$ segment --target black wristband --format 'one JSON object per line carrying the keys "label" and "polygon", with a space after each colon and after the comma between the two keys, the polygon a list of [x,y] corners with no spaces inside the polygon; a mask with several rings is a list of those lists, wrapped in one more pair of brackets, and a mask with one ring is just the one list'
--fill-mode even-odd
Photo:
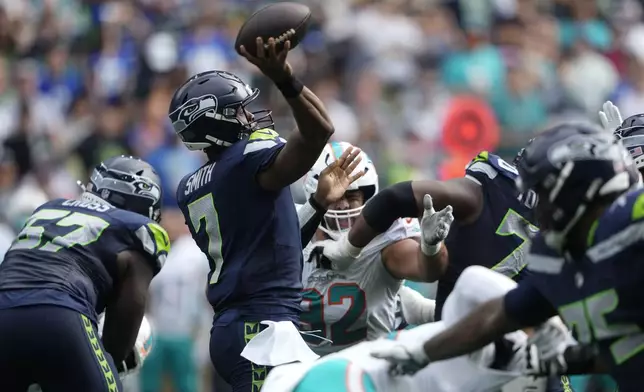
{"label": "black wristband", "polygon": [[369,226],[379,233],[383,233],[387,231],[396,220],[400,218],[413,218],[418,216],[418,210],[412,186],[410,181],[395,184],[379,192],[368,201],[362,211],[362,215]]}
{"label": "black wristband", "polygon": [[275,85],[285,98],[289,99],[291,98],[295,98],[299,96],[303,90],[304,86],[298,79],[292,76],[284,80],[279,82],[275,82]]}
{"label": "black wristband", "polygon": [[315,199],[313,195],[311,195],[308,200],[309,204],[315,209],[316,213],[324,215],[327,211],[327,209],[320,205]]}

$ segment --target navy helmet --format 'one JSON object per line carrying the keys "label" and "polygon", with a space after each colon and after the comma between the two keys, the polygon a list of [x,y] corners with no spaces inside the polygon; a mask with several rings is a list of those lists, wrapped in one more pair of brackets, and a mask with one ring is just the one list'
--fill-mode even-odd
{"label": "navy helmet", "polygon": [[626,191],[639,181],[639,176],[628,169],[633,163],[620,141],[594,124],[577,122],[566,122],[549,129],[539,135],[525,149],[517,166],[520,176],[518,183],[521,193],[531,189],[537,193],[539,202],[536,208],[540,229],[545,233],[546,239],[550,245],[560,249],[564,244],[567,235],[591,204],[602,199],[607,200]]}
{"label": "navy helmet", "polygon": [[193,76],[177,89],[172,98],[169,109],[169,117],[176,132],[187,148],[191,150],[203,150],[214,146],[227,147],[238,141],[247,138],[255,129],[273,127],[272,113],[268,110],[263,110],[251,112],[245,108],[258,97],[260,93],[258,89],[253,89],[234,74],[222,71],[208,71]]}
{"label": "navy helmet", "polygon": [[617,138],[621,140],[624,146],[629,152],[638,170],[644,171],[644,114],[636,114],[625,119],[620,126],[616,129],[614,133]]}
{"label": "navy helmet", "polygon": [[115,207],[144,215],[155,221],[159,222],[161,218],[161,206],[162,194],[160,178],[152,166],[146,162],[137,158],[124,156],[119,156],[108,159],[96,166],[85,190],[106,201]]}

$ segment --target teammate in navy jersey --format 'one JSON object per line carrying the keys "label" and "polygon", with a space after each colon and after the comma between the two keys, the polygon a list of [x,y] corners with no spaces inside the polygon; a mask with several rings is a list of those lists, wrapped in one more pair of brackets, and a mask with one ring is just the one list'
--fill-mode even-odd
{"label": "teammate in navy jersey", "polygon": [[[164,229],[159,226],[161,191],[157,174],[148,163],[130,157],[114,157],[96,167],[82,196],[76,200],[59,199],[48,202],[36,209],[14,241],[0,267],[0,377],[3,391],[24,392],[30,384],[38,383],[44,391],[121,391],[118,371],[131,367],[136,355],[132,350],[143,318],[148,287],[153,276],[161,269],[169,249],[169,239]],[[102,339],[98,338],[96,316],[106,310]]]}
{"label": "teammate in navy jersey", "polygon": [[474,351],[505,333],[528,326],[536,326],[558,313],[574,333],[579,344],[557,346],[530,352],[531,374],[578,374],[598,372],[611,374],[622,392],[640,391],[643,380],[644,354],[641,348],[644,343],[644,304],[639,294],[644,281],[640,260],[644,247],[643,225],[644,221],[644,191],[639,185],[639,174],[631,172],[632,161],[620,141],[607,132],[588,124],[565,123],[539,135],[526,150],[518,168],[521,175],[520,189],[533,189],[539,196],[537,211],[541,231],[532,242],[528,265],[531,274],[503,297],[489,301],[451,328],[425,343],[391,355],[389,359],[400,368],[415,369],[428,363]]}
{"label": "teammate in navy jersey", "polygon": [[205,165],[182,180],[177,188],[177,200],[193,237],[211,263],[207,296],[215,312],[209,353],[217,372],[237,391],[255,391],[260,389],[268,369],[239,356],[247,342],[266,327],[261,320],[286,321],[299,325],[301,294],[302,249],[299,223],[289,185],[303,176],[314,163],[334,131],[326,110],[315,95],[294,77],[286,58],[290,43],[286,42],[282,51],[276,53],[275,42],[271,37],[265,52],[263,42],[258,42],[259,53],[254,57],[239,48],[247,60],[255,65],[275,84],[291,107],[298,129],[291,134],[287,143],[274,131],[270,110],[250,112],[248,108],[259,95],[259,90],[253,89],[233,74],[221,71],[210,71],[193,76],[176,90],[170,105],[169,116],[178,135],[189,150],[203,150],[209,159]]}

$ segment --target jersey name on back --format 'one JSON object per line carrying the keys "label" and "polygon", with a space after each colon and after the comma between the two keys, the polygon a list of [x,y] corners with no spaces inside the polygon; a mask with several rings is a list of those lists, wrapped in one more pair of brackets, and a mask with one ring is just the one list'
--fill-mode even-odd
{"label": "jersey name on back", "polygon": [[521,194],[516,190],[515,181],[518,174],[514,167],[496,155],[483,151],[465,169],[465,177],[480,185],[483,195],[483,207],[477,219],[468,225],[453,225],[445,242],[449,251],[449,264],[445,274],[438,283],[436,316],[440,319],[440,312],[445,301],[461,272],[470,265],[481,265],[495,270],[514,279],[524,269],[531,236],[537,232],[532,209],[536,203],[536,195],[532,192]]}
{"label": "jersey name on back", "polygon": [[257,183],[257,175],[273,161],[286,142],[272,129],[264,129],[253,132],[249,139],[238,142],[225,149],[217,159],[185,177],[180,183],[177,190],[178,203],[196,243],[209,260],[210,268],[208,290],[208,298],[215,311],[220,313],[228,309],[236,309],[250,315],[283,314],[295,316],[299,313],[301,266],[301,250],[299,226],[294,204],[288,187],[277,192],[266,191]]}
{"label": "jersey name on back", "polygon": [[[103,311],[107,297],[111,294],[113,281],[117,276],[115,260],[118,253],[128,250],[138,251],[150,264],[155,274],[162,268],[170,247],[168,235],[160,225],[142,215],[114,208],[105,203],[91,201],[58,199],[48,202],[36,209],[14,241],[0,267],[0,291],[11,290],[34,290],[33,294],[14,301],[5,302],[5,307],[34,304],[50,304],[69,307],[95,319],[97,314]],[[51,296],[50,289],[63,294]]]}

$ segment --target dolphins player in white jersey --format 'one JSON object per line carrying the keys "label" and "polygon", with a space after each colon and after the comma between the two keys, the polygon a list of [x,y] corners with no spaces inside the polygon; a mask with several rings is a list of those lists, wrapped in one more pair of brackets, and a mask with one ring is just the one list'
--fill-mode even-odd
{"label": "dolphins player in white jersey", "polygon": [[[390,363],[377,357],[379,352],[389,352],[393,349],[404,349],[440,332],[466,315],[481,303],[504,294],[516,286],[514,281],[496,272],[480,266],[467,267],[460,276],[444,307],[442,321],[427,324],[392,334],[388,337],[369,342],[364,342],[310,363],[294,363],[281,366],[271,370],[261,392],[403,392],[441,392],[532,391],[544,391],[546,380],[521,377],[524,371],[529,367],[527,351],[542,349],[529,343],[527,335],[522,330],[505,335],[505,344],[491,344],[472,354],[430,364],[412,376],[394,376],[391,371]],[[546,341],[551,345],[571,341],[572,337],[558,318],[553,318],[546,323],[551,327],[541,329],[542,336],[531,338],[536,343]]]}
{"label": "dolphins player in white jersey", "polygon": [[[302,280],[304,289],[301,319],[303,331],[316,331],[317,336],[305,335],[305,339],[318,355],[324,355],[368,339],[373,339],[394,330],[396,326],[396,299],[404,279],[425,281],[422,269],[418,267],[420,229],[417,219],[399,219],[384,233],[374,239],[362,252],[360,258],[347,269],[342,271],[335,271],[319,255],[312,251],[316,241],[339,238],[342,233],[349,230],[353,221],[359,216],[364,205],[378,190],[378,177],[374,165],[364,152],[358,152],[360,160],[354,171],[365,173],[349,185],[344,194],[330,204],[318,221],[308,220],[314,224],[313,240],[304,249],[304,264]],[[322,209],[313,197],[318,189],[318,182],[327,166],[345,156],[356,156],[350,151],[359,151],[347,142],[333,142],[328,144],[315,164],[304,179],[304,190],[309,203],[297,211],[300,218],[311,208]],[[403,307],[407,320],[418,324],[433,321],[434,301],[408,294],[409,288],[402,288]],[[302,224],[303,242],[307,240],[305,224]]]}

